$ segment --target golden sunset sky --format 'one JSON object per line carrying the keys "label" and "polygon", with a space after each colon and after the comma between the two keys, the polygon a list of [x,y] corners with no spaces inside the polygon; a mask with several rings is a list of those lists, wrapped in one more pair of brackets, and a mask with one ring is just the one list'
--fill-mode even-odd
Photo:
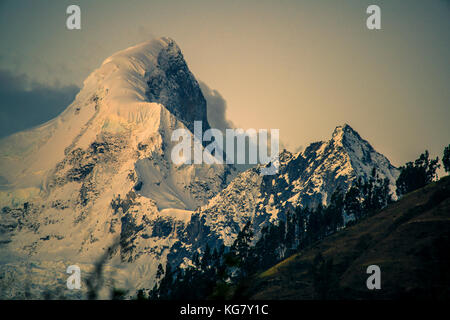
{"label": "golden sunset sky", "polygon": [[[29,81],[56,88],[71,85],[81,86],[83,80],[109,56],[115,52],[155,37],[166,36],[173,38],[179,45],[191,70],[198,79],[219,92],[227,104],[227,117],[235,126],[245,128],[279,128],[282,141],[292,152],[314,141],[329,139],[335,126],[348,123],[397,166],[414,159],[427,148],[432,155],[441,157],[444,146],[450,144],[450,2],[442,0],[414,1],[395,0],[387,1],[335,0],[281,1],[169,1],[42,1],[0,1],[0,68],[18,76],[25,75]],[[81,9],[81,31],[66,30],[66,6],[77,3]],[[382,30],[367,30],[366,25],[366,9],[372,3],[381,7]],[[15,107],[3,104],[1,112]]]}

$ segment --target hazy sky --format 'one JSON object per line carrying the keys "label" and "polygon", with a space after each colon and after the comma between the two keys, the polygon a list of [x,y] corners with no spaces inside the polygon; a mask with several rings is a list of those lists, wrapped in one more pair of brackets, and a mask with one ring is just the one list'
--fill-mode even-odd
{"label": "hazy sky", "polygon": [[[450,2],[442,0],[416,0],[364,1],[360,0],[308,1],[211,1],[151,1],[100,1],[0,1],[0,71],[15,79],[27,79],[28,89],[22,84],[16,91],[46,87],[54,91],[62,90],[73,95],[73,85],[81,86],[84,78],[112,53],[156,36],[169,36],[179,44],[193,74],[224,98],[227,104],[226,117],[240,128],[279,128],[282,141],[292,150],[318,140],[329,139],[335,126],[348,123],[397,166],[414,159],[426,148],[441,157],[444,146],[450,143]],[[371,4],[379,4],[382,15],[382,30],[372,32],[366,28],[366,7]],[[66,6],[77,3],[81,8],[81,31],[68,31],[65,26]],[[0,113],[15,107],[2,103]]]}

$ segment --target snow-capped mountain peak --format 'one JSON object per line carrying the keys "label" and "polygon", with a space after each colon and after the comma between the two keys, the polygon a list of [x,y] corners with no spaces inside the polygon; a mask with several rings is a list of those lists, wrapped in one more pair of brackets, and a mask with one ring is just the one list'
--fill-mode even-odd
{"label": "snow-capped mountain peak", "polygon": [[252,221],[256,231],[268,223],[277,223],[280,219],[284,219],[286,212],[296,207],[313,207],[319,204],[327,205],[334,191],[339,188],[345,192],[358,178],[368,181],[374,167],[378,170],[380,177],[389,179],[392,189],[399,172],[384,156],[375,151],[369,143],[360,137],[358,133],[347,124],[336,128],[333,133],[330,140],[312,143],[304,151],[293,154],[286,150],[281,152],[279,158],[280,165],[278,174],[270,176],[259,176],[258,167],[253,168],[241,173],[223,190],[199,210],[199,219],[204,219],[206,225],[209,229],[209,244],[213,246],[222,243],[230,245],[238,232],[248,220]]}
{"label": "snow-capped mountain peak", "polygon": [[353,140],[362,140],[362,139],[358,133],[349,125],[348,124],[344,124],[344,125],[337,126],[334,130],[332,134],[332,139],[337,142],[343,143],[343,141],[347,138],[353,138]]}
{"label": "snow-capped mountain peak", "polygon": [[[193,129],[193,121],[201,120],[205,131],[208,126],[205,100],[196,80],[188,68],[180,49],[172,39],[160,38],[121,51],[108,58],[85,81],[83,87],[72,104],[56,118],[36,128],[15,134],[0,141],[0,177],[3,184],[0,190],[0,205],[3,211],[0,217],[1,237],[0,247],[1,273],[12,269],[15,277],[22,280],[28,272],[38,272],[43,268],[57,279],[65,272],[64,265],[77,264],[86,272],[118,237],[121,245],[108,263],[118,273],[117,279],[134,287],[145,285],[151,286],[159,263],[164,264],[168,250],[176,241],[173,232],[189,221],[194,209],[204,204],[222,189],[232,177],[232,169],[227,166],[187,165],[175,166],[170,157],[172,131],[179,128]],[[36,287],[41,287],[46,280],[36,274]],[[24,285],[25,281],[17,281],[17,286]],[[3,294],[14,295],[15,290]]]}

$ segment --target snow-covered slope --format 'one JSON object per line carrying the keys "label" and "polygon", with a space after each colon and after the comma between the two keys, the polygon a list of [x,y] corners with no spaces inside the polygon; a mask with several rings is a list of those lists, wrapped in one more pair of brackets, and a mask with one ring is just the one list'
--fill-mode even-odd
{"label": "snow-covered slope", "polygon": [[[14,290],[1,291],[3,296],[16,296],[22,292],[26,275],[40,268],[47,269],[47,277],[36,276],[32,278],[33,287],[44,285],[50,273],[57,278],[65,278],[65,266],[76,264],[89,268],[115,240],[120,239],[120,247],[110,262],[122,280],[131,281],[130,286],[152,285],[157,265],[164,262],[166,248],[172,245],[172,234],[166,234],[159,225],[173,224],[177,226],[189,220],[192,210],[204,204],[224,187],[233,174],[229,167],[217,166],[175,166],[170,159],[170,151],[173,144],[170,139],[172,131],[178,128],[193,129],[193,120],[202,120],[208,129],[205,100],[197,82],[189,70],[180,50],[172,39],[161,38],[122,51],[105,60],[102,65],[87,78],[75,101],[58,117],[39,127],[16,134],[0,141],[0,205],[3,209],[1,216],[0,272],[16,279],[13,283]],[[145,223],[145,230],[139,230],[133,226]]]}

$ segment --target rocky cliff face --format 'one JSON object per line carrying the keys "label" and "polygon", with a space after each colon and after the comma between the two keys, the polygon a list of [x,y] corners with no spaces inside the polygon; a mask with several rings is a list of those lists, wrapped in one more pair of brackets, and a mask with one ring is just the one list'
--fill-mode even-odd
{"label": "rocky cliff face", "polygon": [[194,121],[203,121],[204,126],[204,130],[209,129],[207,114],[206,102],[200,89],[198,83],[188,68],[181,51],[172,39],[167,39],[167,45],[159,53],[157,57],[157,63],[155,72],[149,72],[147,81],[148,87],[147,95],[150,102],[156,102],[165,106],[176,118],[180,120],[193,132],[193,125]]}

